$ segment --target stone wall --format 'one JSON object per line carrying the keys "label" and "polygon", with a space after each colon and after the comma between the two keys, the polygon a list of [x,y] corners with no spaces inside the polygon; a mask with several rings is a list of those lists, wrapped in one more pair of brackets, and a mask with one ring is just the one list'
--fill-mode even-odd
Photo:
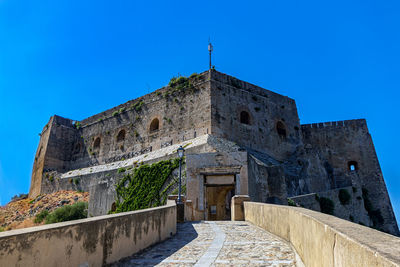
{"label": "stone wall", "polygon": [[248,202],[244,202],[245,220],[250,222],[282,238],[291,243],[305,265],[309,267],[354,266],[400,266],[400,238],[390,235],[350,222],[328,215],[306,209],[286,206]]}
{"label": "stone wall", "polygon": [[[302,163],[306,173],[306,182],[309,192],[321,192],[352,185],[367,192],[371,212],[369,212],[371,218],[374,222],[374,227],[383,231],[397,235],[400,235],[382,173],[372,140],[372,139],[367,127],[366,120],[353,120],[334,122],[302,125],[302,130],[304,146],[305,150]],[[373,216],[380,217],[375,220]]]}
{"label": "stone wall", "polygon": [[[335,189],[327,191],[292,197],[290,198],[298,205],[305,208],[317,211],[321,211],[321,205],[319,199],[322,197],[332,201],[334,205],[333,215],[340,218],[364,225],[371,227],[373,227],[373,224],[364,206],[364,201],[362,197],[362,192],[361,188],[351,187],[347,187],[343,188]],[[348,196],[350,197],[348,203],[341,203],[339,196],[341,191],[347,192]]]}
{"label": "stone wall", "polygon": [[[267,153],[275,158],[279,160],[283,160],[293,153],[301,142],[300,124],[296,105],[293,99],[278,94],[218,72],[211,72],[211,98],[212,134],[235,142],[242,146]],[[249,113],[249,120],[248,124],[240,122],[240,116],[243,111]],[[279,134],[277,130],[277,125],[279,121],[285,128],[285,136]]]}
{"label": "stone wall", "polygon": [[80,220],[9,231],[0,233],[0,266],[67,266],[101,266],[112,263],[146,248],[171,236],[176,233],[176,204],[170,204],[161,207],[98,217]]}
{"label": "stone wall", "polygon": [[283,167],[278,165],[272,166],[267,165],[262,161],[258,159],[255,155],[249,154],[248,158],[249,180],[249,191],[248,193],[252,200],[253,201],[258,202],[280,204],[287,205],[287,193],[285,177],[284,171]]}
{"label": "stone wall", "polygon": [[[122,160],[140,155],[207,134],[211,127],[211,118],[209,114],[211,102],[210,97],[208,71],[190,79],[192,86],[181,89],[168,86],[160,89],[152,93],[113,108],[81,121],[74,121],[57,116],[53,116],[45,128],[40,140],[32,174],[32,180],[30,192],[31,198],[41,193],[41,175],[47,171],[57,171],[61,173],[76,169],[99,165]],[[158,129],[151,130],[151,123],[158,119]]]}

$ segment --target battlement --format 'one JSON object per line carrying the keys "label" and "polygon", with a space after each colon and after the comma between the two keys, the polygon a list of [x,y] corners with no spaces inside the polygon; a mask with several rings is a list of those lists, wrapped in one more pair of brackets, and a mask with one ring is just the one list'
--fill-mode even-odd
{"label": "battlement", "polygon": [[353,126],[358,127],[366,127],[367,124],[365,119],[355,119],[351,120],[336,121],[326,122],[316,123],[306,124],[302,124],[301,127],[303,129],[316,129],[335,128],[340,128]]}

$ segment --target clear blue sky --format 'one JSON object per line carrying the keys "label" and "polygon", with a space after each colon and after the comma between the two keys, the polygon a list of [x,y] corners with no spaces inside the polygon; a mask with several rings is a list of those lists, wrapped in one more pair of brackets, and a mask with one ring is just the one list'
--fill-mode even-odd
{"label": "clear blue sky", "polygon": [[296,99],[301,123],[366,118],[372,135],[393,205],[400,218],[399,143],[400,121],[399,117],[400,59],[400,1],[197,1],[84,1],[60,0],[54,1],[0,0],[0,200],[3,205],[15,194],[28,192],[34,156],[39,139],[38,134],[53,114],[79,120],[166,85],[173,75],[205,71],[208,66],[207,40],[210,36],[214,44],[214,65],[221,71]]}

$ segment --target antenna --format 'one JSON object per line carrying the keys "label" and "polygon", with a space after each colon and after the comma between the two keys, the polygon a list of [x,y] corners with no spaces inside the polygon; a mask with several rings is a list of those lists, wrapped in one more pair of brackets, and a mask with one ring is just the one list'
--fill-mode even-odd
{"label": "antenna", "polygon": [[211,56],[213,49],[213,47],[210,41],[210,39],[209,37],[208,43],[209,59],[209,70],[211,70],[212,66]]}

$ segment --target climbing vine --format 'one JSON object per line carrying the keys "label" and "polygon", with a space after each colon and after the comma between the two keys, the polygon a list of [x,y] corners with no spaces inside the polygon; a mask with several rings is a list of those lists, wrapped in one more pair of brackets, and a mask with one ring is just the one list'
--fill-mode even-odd
{"label": "climbing vine", "polygon": [[[177,186],[178,180],[174,177],[170,178],[173,173],[173,171],[179,167],[179,159],[171,159],[154,163],[150,165],[142,165],[135,169],[130,173],[126,173],[122,179],[116,184],[116,194],[115,208],[109,213],[116,213],[136,210],[159,206],[165,204],[167,199],[167,195],[173,188]],[[168,180],[172,180],[166,186],[165,185]]]}

